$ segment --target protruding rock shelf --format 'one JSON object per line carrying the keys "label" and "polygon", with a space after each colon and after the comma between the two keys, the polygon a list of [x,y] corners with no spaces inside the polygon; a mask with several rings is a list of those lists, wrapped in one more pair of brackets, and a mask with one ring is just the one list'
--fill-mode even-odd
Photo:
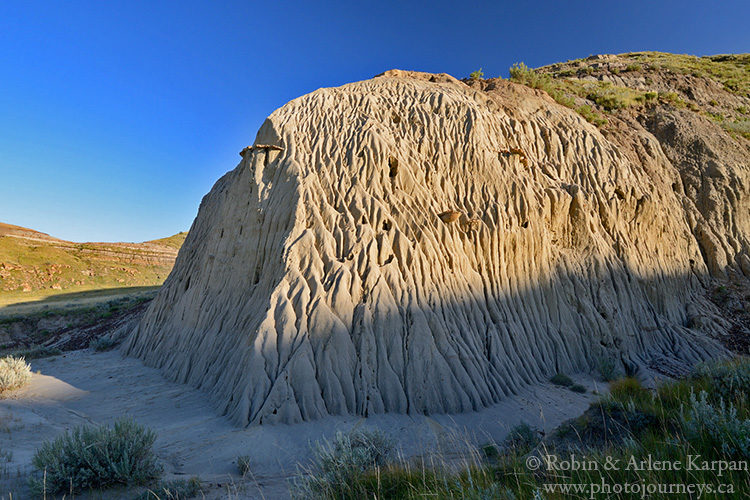
{"label": "protruding rock shelf", "polygon": [[[220,179],[204,200],[170,277],[127,342],[126,351],[161,369],[173,379],[203,388],[237,424],[303,421],[338,414],[465,412],[493,404],[527,384],[548,379],[553,373],[591,370],[602,357],[615,358],[628,371],[690,364],[725,352],[709,333],[723,328],[713,318],[698,278],[710,273],[687,218],[683,193],[671,188],[680,176],[654,140],[643,163],[636,163],[583,118],[539,92],[501,81],[490,91],[478,91],[448,76],[393,71],[363,82],[319,90],[292,101],[273,113],[261,127],[253,147],[244,149],[240,165]],[[704,316],[704,329],[688,328],[688,310]]]}

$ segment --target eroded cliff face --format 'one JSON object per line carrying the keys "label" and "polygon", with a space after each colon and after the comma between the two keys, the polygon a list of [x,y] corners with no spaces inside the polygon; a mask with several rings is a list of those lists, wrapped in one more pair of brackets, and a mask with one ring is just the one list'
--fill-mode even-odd
{"label": "eroded cliff face", "polygon": [[[716,340],[727,328],[701,284],[722,261],[708,262],[691,220],[696,189],[689,188],[654,135],[641,126],[630,138],[633,148],[606,136],[576,113],[555,103],[545,93],[504,81],[478,90],[447,76],[392,71],[371,80],[315,91],[276,110],[259,130],[254,147],[243,150],[241,164],[221,178],[205,198],[170,277],[125,345],[125,350],[162,369],[169,377],[207,390],[220,408],[239,424],[301,421],[336,414],[460,412],[479,409],[557,372],[589,371],[604,357],[616,359],[628,372],[658,368],[670,371],[726,352]],[[730,214],[714,220],[711,230],[726,241],[746,246],[731,225],[748,224],[744,214]],[[746,170],[726,165],[733,175],[746,177]]]}

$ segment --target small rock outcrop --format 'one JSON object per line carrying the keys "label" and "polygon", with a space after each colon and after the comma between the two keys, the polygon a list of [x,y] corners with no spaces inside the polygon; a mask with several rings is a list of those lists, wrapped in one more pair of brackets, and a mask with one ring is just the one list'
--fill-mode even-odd
{"label": "small rock outcrop", "polygon": [[[613,359],[627,372],[695,363],[727,352],[715,338],[726,329],[702,284],[738,253],[716,252],[716,259],[707,259],[707,244],[747,251],[747,214],[711,214],[710,234],[700,240],[690,218],[701,209],[702,184],[683,188],[685,176],[672,162],[682,150],[668,151],[644,128],[641,157],[633,156],[574,111],[557,104],[544,93],[505,81],[495,82],[490,90],[477,90],[446,75],[393,71],[366,81],[316,91],[292,101],[270,115],[257,134],[254,147],[243,149],[241,164],[221,178],[204,199],[171,275],[125,344],[125,350],[162,369],[172,379],[206,389],[220,409],[239,424],[303,421],[334,414],[437,413],[477,410],[559,372],[590,371],[604,358]],[[735,197],[746,201],[747,167],[728,163],[719,166],[724,178],[737,177]],[[670,133],[659,121],[652,128]],[[689,314],[702,320],[692,324]]]}

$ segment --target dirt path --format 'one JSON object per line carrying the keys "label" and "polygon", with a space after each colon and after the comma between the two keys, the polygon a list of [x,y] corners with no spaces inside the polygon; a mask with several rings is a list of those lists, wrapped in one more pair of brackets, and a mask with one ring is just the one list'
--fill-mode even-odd
{"label": "dirt path", "polygon": [[[210,486],[207,498],[241,498],[288,498],[288,480],[296,473],[297,465],[310,457],[310,443],[359,426],[381,428],[395,438],[407,456],[437,451],[449,459],[458,457],[468,442],[482,443],[502,439],[508,429],[522,420],[541,428],[551,429],[564,420],[583,412],[594,396],[577,394],[551,385],[538,386],[483,411],[465,414],[425,416],[381,415],[365,419],[354,417],[333,417],[305,424],[260,426],[238,429],[216,413],[205,393],[164,379],[158,371],[147,367],[136,359],[124,358],[117,352],[98,353],[82,350],[32,362],[35,374],[31,383],[0,403],[0,449],[12,452],[12,459],[0,477],[0,498],[7,498],[8,491],[15,491],[13,498],[23,498],[23,478],[28,472],[34,451],[44,441],[82,423],[106,423],[126,414],[157,432],[156,453],[164,461],[166,477],[199,477]],[[253,479],[241,479],[236,471],[235,458],[241,455],[250,455]],[[579,379],[585,385],[594,389],[594,382]]]}

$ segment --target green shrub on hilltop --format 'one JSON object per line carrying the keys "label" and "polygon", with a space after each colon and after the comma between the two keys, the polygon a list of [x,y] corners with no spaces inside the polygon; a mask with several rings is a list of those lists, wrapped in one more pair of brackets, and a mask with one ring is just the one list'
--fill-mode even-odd
{"label": "green shrub on hilltop", "polygon": [[470,77],[472,80],[476,80],[484,78],[484,74],[481,67],[479,69],[471,73],[470,72]]}

